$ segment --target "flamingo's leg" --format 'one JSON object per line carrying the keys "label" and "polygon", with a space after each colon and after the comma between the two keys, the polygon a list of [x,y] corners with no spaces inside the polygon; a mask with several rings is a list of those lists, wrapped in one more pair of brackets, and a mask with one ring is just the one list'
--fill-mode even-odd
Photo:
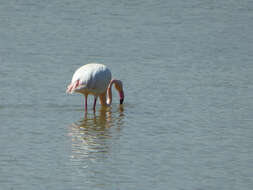
{"label": "flamingo's leg", "polygon": [[85,98],[85,112],[87,112],[87,101],[88,95],[86,93]]}
{"label": "flamingo's leg", "polygon": [[106,92],[105,92],[101,94],[99,96],[101,106],[106,106]]}
{"label": "flamingo's leg", "polygon": [[96,103],[97,99],[97,96],[94,97],[94,98],[93,111],[95,112]]}

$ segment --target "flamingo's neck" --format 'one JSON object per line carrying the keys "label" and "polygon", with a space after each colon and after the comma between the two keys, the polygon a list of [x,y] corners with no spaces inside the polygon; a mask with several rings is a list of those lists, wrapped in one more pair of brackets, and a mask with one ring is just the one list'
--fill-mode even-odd
{"label": "flamingo's neck", "polygon": [[115,79],[112,79],[107,89],[107,98],[106,103],[107,105],[111,105],[112,99],[112,86],[115,82]]}
{"label": "flamingo's neck", "polygon": [[110,82],[109,86],[108,84],[107,92],[104,93],[99,96],[101,104],[102,105],[104,106],[109,105],[107,106],[111,105],[112,101],[112,87],[114,83],[115,85],[115,87],[119,94],[121,101],[120,100],[121,104],[122,104],[124,97],[124,93],[122,87],[122,82],[120,80],[112,79]]}

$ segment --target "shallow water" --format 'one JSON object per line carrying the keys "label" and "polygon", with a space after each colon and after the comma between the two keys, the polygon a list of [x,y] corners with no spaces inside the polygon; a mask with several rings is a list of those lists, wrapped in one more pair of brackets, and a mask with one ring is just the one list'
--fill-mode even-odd
{"label": "shallow water", "polygon": [[[116,1],[102,2],[56,0],[52,1],[19,1],[12,0],[0,2],[0,82],[1,86],[0,111],[0,189],[154,189],[244,189],[251,189],[253,185],[253,174],[252,170],[253,154],[252,150],[253,142],[252,116],[253,112],[253,38],[252,33],[253,3],[247,0],[241,1],[154,1],[150,0],[133,2]],[[66,95],[65,90],[75,70],[82,65],[91,62],[97,62],[105,64],[111,69],[113,77],[123,80],[125,92],[125,104],[120,106],[116,91],[113,92],[113,103],[111,107],[101,108],[98,104],[96,113],[91,112],[93,98],[89,97],[88,114],[84,114],[82,95]]]}

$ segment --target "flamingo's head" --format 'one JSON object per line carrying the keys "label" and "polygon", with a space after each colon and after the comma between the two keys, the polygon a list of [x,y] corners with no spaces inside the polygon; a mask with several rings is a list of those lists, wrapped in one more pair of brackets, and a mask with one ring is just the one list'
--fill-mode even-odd
{"label": "flamingo's head", "polygon": [[123,83],[119,80],[117,80],[116,84],[115,82],[115,87],[119,94],[120,98],[120,104],[123,104],[124,98]]}
{"label": "flamingo's head", "polygon": [[120,104],[123,104],[124,98],[124,93],[123,89],[120,93]]}

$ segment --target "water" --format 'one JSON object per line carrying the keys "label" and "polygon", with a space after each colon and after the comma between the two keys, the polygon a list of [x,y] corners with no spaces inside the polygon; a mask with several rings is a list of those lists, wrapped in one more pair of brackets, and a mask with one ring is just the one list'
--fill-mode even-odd
{"label": "water", "polygon": [[[228,189],[253,189],[253,172],[252,168],[253,156],[253,131],[252,127],[253,101],[253,35],[253,2],[248,0],[212,1],[182,1],[85,1],[77,0],[33,1],[0,0],[0,82],[1,86],[0,111],[0,189],[74,189],[122,189],[154,189],[158,190],[177,189]],[[80,95],[66,95],[65,90],[75,70],[82,65],[91,62],[105,63],[111,70],[114,77],[124,81],[125,97],[125,105],[119,106],[116,91],[114,91],[113,104],[110,108],[101,108],[98,104],[96,115],[92,113],[92,96],[89,100],[88,113],[85,117],[82,105],[83,99]]]}

